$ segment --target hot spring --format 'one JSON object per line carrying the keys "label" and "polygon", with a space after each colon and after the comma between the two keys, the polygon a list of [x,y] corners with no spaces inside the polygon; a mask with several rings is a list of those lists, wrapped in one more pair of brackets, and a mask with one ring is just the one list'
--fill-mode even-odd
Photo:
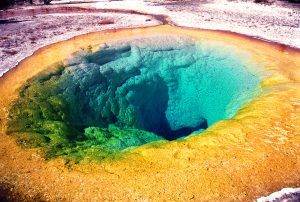
{"label": "hot spring", "polygon": [[221,120],[232,118],[242,106],[257,95],[260,84],[260,79],[246,61],[247,54],[243,59],[229,50],[233,48],[226,44],[201,41],[196,41],[191,38],[183,36],[162,35],[153,37],[148,36],[107,43],[103,43],[97,51],[92,51],[88,48],[77,52],[68,59],[41,72],[26,82],[19,90],[19,96],[13,103],[9,112],[8,133],[16,137],[19,144],[31,148],[42,148],[49,158],[57,156],[75,156],[80,159],[92,152],[98,158],[104,158],[118,151],[156,141],[166,140],[171,141],[194,134],[199,134],[207,128]]}
{"label": "hot spring", "polygon": [[299,187],[300,123],[300,53],[297,49],[227,32],[202,30],[165,25],[156,27],[110,30],[86,34],[42,48],[0,78],[0,174],[3,182],[12,182],[11,190],[39,200],[100,200],[135,200],[222,201],[249,201],[284,187]]}

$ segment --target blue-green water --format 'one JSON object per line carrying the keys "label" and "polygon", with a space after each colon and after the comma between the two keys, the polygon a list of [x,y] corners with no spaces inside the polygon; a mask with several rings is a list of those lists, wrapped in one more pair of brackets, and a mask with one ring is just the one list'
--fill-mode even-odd
{"label": "blue-green water", "polygon": [[[109,151],[120,150],[133,146],[137,146],[150,142],[163,139],[172,140],[188,135],[195,131],[205,129],[219,120],[229,118],[237,112],[240,107],[252,98],[254,92],[260,84],[260,79],[248,70],[243,58],[239,58],[230,53],[231,47],[204,42],[197,42],[186,38],[170,36],[138,39],[106,45],[103,49],[94,53],[81,52],[62,65],[39,75],[29,81],[20,92],[20,98],[15,102],[10,111],[11,120],[9,126],[9,131],[33,147],[45,147],[49,155],[66,155],[77,152],[76,147],[85,152],[90,146],[96,146],[99,151]],[[56,151],[60,148],[65,148],[63,153]]]}

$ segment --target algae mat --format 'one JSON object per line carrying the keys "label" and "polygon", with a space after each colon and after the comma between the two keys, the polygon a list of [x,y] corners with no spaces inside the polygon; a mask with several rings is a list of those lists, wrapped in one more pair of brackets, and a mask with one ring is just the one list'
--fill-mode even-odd
{"label": "algae mat", "polygon": [[[92,33],[42,48],[0,79],[1,122],[0,167],[1,183],[10,185],[12,194],[24,199],[45,200],[81,200],[151,200],[240,201],[251,201],[257,197],[287,186],[299,186],[299,134],[300,120],[299,116],[300,92],[298,84],[300,77],[300,52],[283,46],[269,43],[230,33],[188,29],[168,26],[130,29]],[[49,79],[49,74],[69,79],[62,80],[55,79],[56,88],[81,80],[80,75],[92,78],[86,69],[92,69],[92,65],[86,65],[86,61],[82,62],[82,57],[87,58],[89,62],[98,65],[113,64],[105,69],[111,69],[124,65],[121,69],[129,70],[115,75],[110,83],[119,80],[122,85],[135,86],[142,80],[146,80],[147,86],[141,90],[134,88],[139,96],[122,96],[127,99],[105,99],[118,108],[118,112],[107,116],[103,111],[103,107],[96,112],[102,113],[106,121],[99,122],[88,109],[80,110],[87,102],[73,106],[72,111],[76,111],[69,120],[60,114],[64,121],[73,123],[74,127],[60,136],[51,135],[53,130],[64,131],[52,114],[42,110],[41,104],[34,104],[29,106],[38,106],[44,118],[50,117],[46,124],[27,122],[23,107],[29,105],[27,100],[52,92],[53,86]],[[210,84],[211,79],[200,79],[189,62],[196,58],[188,53],[195,49],[190,45],[190,40],[201,43],[197,51],[202,58],[216,56],[223,63],[209,63],[204,73],[200,71],[199,75],[215,75],[210,72],[217,72],[218,78],[230,85],[224,86],[216,81]],[[160,63],[176,65],[180,69],[193,69],[193,72],[178,72],[147,60],[143,56],[156,58],[155,54],[164,52],[163,57],[158,57]],[[52,144],[52,142],[63,143],[70,135],[80,133],[75,142],[91,139],[85,147],[81,144]],[[204,86],[209,84],[222,90],[208,91],[196,95],[195,92],[204,92],[191,86]],[[79,65],[81,69],[79,76],[65,77],[61,72],[76,72],[71,66]],[[140,67],[140,62],[134,62],[136,58],[148,67],[136,73],[129,66]],[[137,77],[154,65],[158,69],[144,78]],[[172,102],[167,102],[162,93],[151,93],[165,88]],[[50,97],[59,91],[54,91],[49,98],[50,103],[62,103],[57,97]],[[130,47],[134,57],[129,57],[127,42],[131,40],[136,40]],[[192,131],[199,131],[187,137],[175,140],[183,131],[189,135]],[[135,76],[135,81],[120,79],[125,75]],[[141,108],[150,116],[142,116],[135,110]],[[146,97],[148,101],[144,105],[134,104]],[[74,98],[71,102],[78,103],[85,99],[81,94],[82,99]],[[159,124],[164,117],[167,121],[168,127]],[[163,136],[165,130],[176,137]],[[151,46],[151,52],[146,54],[140,50],[145,50]],[[30,88],[39,89],[38,94],[33,94]],[[178,78],[176,84],[169,82],[172,78]],[[187,106],[201,106],[201,111]],[[109,49],[112,44],[116,44],[120,48]],[[119,62],[110,63],[121,55]],[[166,109],[164,116],[156,116]],[[170,55],[172,56],[170,61],[163,59]],[[55,124],[49,124],[49,120],[56,120]],[[62,94],[69,99],[72,94]],[[210,99],[204,99],[203,95],[209,95]],[[131,105],[123,103],[131,99]],[[100,150],[105,150],[104,154],[98,155]],[[102,143],[110,146],[99,147]],[[34,132],[34,136],[25,136]],[[147,130],[142,132],[136,128]],[[179,53],[182,49],[186,54]],[[108,51],[103,56],[103,50]],[[161,105],[167,105],[162,110]],[[51,88],[46,87],[50,82]],[[125,45],[118,45],[126,41]]]}

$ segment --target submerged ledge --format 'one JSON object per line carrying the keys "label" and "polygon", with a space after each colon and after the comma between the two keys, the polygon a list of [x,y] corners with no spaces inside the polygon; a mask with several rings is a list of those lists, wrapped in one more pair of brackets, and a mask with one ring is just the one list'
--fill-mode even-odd
{"label": "submerged ledge", "polygon": [[[1,175],[26,169],[31,171],[30,175],[20,175],[17,180],[20,187],[29,181],[39,188],[46,189],[48,194],[53,197],[56,193],[56,187],[68,186],[69,181],[59,180],[59,176],[66,172],[86,180],[93,180],[93,186],[86,184],[82,189],[95,190],[103,196],[110,198],[122,198],[127,193],[124,187],[134,190],[139,190],[142,196],[129,195],[133,198],[144,198],[153,199],[163,197],[156,191],[163,190],[166,182],[169,188],[163,192],[165,199],[170,198],[204,200],[221,200],[225,198],[232,200],[251,200],[283,186],[298,186],[300,162],[296,158],[299,154],[299,139],[297,135],[300,126],[298,117],[300,100],[299,83],[300,76],[299,69],[299,52],[279,49],[280,47],[231,34],[209,31],[201,31],[166,26],[104,32],[89,34],[43,48],[33,56],[23,61],[19,67],[9,72],[0,79],[1,102],[1,132],[5,133],[4,128],[9,107],[18,96],[18,91],[27,80],[60,61],[64,61],[75,50],[90,48],[94,53],[101,44],[113,42],[141,34],[155,36],[162,32],[177,34],[191,37],[197,40],[205,40],[224,43],[234,47],[232,54],[238,55],[245,51],[251,55],[246,61],[253,71],[264,76],[261,85],[266,94],[257,98],[242,108],[233,118],[218,122],[200,135],[192,136],[183,140],[157,144],[148,144],[129,151],[116,161],[106,161],[96,164],[86,160],[77,165],[71,165],[72,169],[86,173],[82,175],[65,167],[65,162],[58,159],[48,162],[38,158],[31,158],[35,151],[31,151],[20,149],[12,138],[6,135],[1,135],[1,147],[7,154],[1,156],[1,162],[5,162],[5,169],[1,169]],[[68,189],[68,193],[77,199],[82,200],[76,193],[78,188]],[[184,194],[179,197],[178,192],[179,187],[184,189]],[[44,176],[42,183],[34,178]],[[53,167],[60,167],[61,170],[52,171]],[[33,167],[41,167],[34,172]],[[22,161],[23,168],[18,164]],[[51,173],[43,171],[50,169]],[[78,185],[73,180],[71,184]],[[51,189],[46,188],[51,183]]]}

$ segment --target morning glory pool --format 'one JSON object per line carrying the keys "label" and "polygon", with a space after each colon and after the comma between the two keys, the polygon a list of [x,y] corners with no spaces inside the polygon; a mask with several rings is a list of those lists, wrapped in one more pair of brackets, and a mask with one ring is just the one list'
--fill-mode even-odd
{"label": "morning glory pool", "polygon": [[100,49],[95,52],[87,50],[78,52],[66,61],[54,66],[30,79],[19,91],[19,98],[13,102],[9,112],[8,133],[17,137],[18,143],[31,148],[41,148],[45,151],[46,157],[71,156],[81,159],[93,150],[93,154],[98,158],[102,159],[129,148],[160,140],[174,140],[194,134],[198,134],[218,121],[231,118],[242,106],[256,96],[260,87],[260,79],[250,67],[246,60],[228,51],[231,47],[223,48],[229,45],[215,43],[207,41],[196,41],[188,37],[173,35],[163,35],[154,37],[142,37],[102,44]]}

